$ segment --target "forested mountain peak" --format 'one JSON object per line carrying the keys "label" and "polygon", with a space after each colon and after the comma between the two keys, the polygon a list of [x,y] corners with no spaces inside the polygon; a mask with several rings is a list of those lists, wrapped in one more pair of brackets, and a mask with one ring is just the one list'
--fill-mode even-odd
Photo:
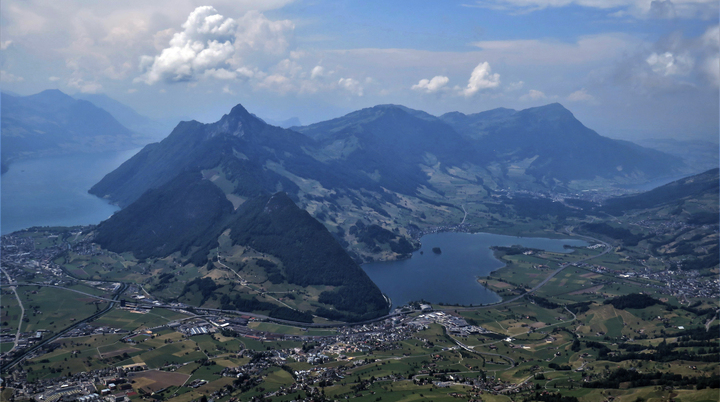
{"label": "forested mountain peak", "polygon": [[274,194],[270,197],[265,205],[264,210],[265,213],[270,214],[274,213],[280,210],[288,208],[297,207],[294,203],[288,196],[285,192],[279,192]]}

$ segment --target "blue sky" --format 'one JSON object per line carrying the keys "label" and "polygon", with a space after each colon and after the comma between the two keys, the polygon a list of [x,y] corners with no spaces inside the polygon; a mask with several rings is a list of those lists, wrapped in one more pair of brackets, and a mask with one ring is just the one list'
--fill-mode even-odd
{"label": "blue sky", "polygon": [[166,1],[7,0],[0,3],[1,89],[28,95],[52,87],[70,94],[81,92],[104,93],[153,118],[216,120],[238,102],[262,117],[280,121],[295,116],[306,124],[377,104],[396,103],[438,114],[453,111],[472,113],[499,107],[526,108],[559,101],[588,126],[606,136],[629,139],[663,137],[717,139],[719,119],[720,37],[717,0],[500,0],[478,1],[356,1],[220,0],[213,2],[189,0]]}

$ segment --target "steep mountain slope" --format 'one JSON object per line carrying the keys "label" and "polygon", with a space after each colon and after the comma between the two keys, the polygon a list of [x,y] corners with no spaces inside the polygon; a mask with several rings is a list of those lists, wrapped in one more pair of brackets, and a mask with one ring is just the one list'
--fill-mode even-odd
{"label": "steep mountain slope", "polygon": [[242,246],[242,253],[252,250],[266,257],[270,256],[280,262],[282,268],[270,280],[274,283],[286,283],[302,287],[313,286],[326,286],[326,290],[319,294],[315,313],[332,319],[359,320],[374,318],[387,312],[387,304],[379,290],[321,223],[295,205],[286,194],[264,195],[249,199],[235,210],[218,186],[197,172],[184,172],[169,182],[144,194],[135,202],[99,225],[94,241],[106,249],[116,252],[131,252],[138,258],[161,258],[177,253],[184,264],[191,263],[198,267],[208,264],[212,250],[219,247],[218,238],[224,233],[228,233],[233,245]]}
{"label": "steep mountain slope", "polygon": [[282,165],[286,169],[294,171],[300,167],[304,168],[303,176],[318,176],[333,186],[337,180],[325,173],[326,167],[305,153],[304,148],[312,146],[312,140],[295,132],[268,125],[238,105],[230,113],[214,124],[204,124],[194,121],[180,123],[169,136],[159,143],[149,145],[90,189],[90,193],[107,198],[121,206],[129,205],[147,190],[161,186],[184,170],[197,168],[208,169],[223,166],[238,184],[236,194],[240,196],[255,196],[264,191],[271,192],[280,188],[291,194],[297,194],[297,186],[291,181],[267,168],[268,164]]}
{"label": "steep mountain slope", "polygon": [[122,252],[131,251],[138,259],[159,258],[178,252],[189,257],[189,260],[201,265],[207,261],[207,252],[216,241],[219,234],[227,223],[227,217],[233,210],[233,206],[222,191],[210,181],[204,180],[199,172],[183,172],[165,185],[147,192],[137,201],[116,213],[97,227],[97,234],[94,241],[111,251]]}
{"label": "steep mountain slope", "polygon": [[420,165],[435,165],[439,163],[445,166],[457,166],[473,159],[470,143],[455,132],[452,128],[435,118],[423,112],[393,105],[381,105],[351,113],[343,117],[295,129],[318,141],[319,148],[315,154],[318,158],[349,169],[363,171],[382,187],[405,194],[412,195],[420,185],[428,185],[428,176]]}
{"label": "steep mountain slope", "polygon": [[302,286],[323,285],[336,287],[320,294],[319,302],[334,306],[340,312],[334,312],[323,308],[316,313],[332,319],[355,320],[369,319],[387,311],[387,305],[378,288],[337,242],[324,226],[306,212],[300,209],[282,192],[269,197],[261,197],[247,202],[237,211],[238,218],[229,226],[231,230],[230,235],[234,243],[253,248],[258,251],[278,257],[283,263],[283,272],[287,282]]}
{"label": "steep mountain slope", "polygon": [[[135,201],[147,190],[160,187],[182,172],[188,170],[214,171],[224,184],[223,191],[236,207],[249,198],[282,190],[320,220],[347,243],[355,241],[346,232],[358,219],[370,217],[373,221],[390,216],[386,209],[395,199],[394,193],[386,192],[376,180],[363,169],[337,160],[322,160],[313,156],[321,152],[322,146],[312,139],[297,132],[268,125],[239,105],[215,124],[203,124],[196,122],[183,122],[162,142],[148,146],[90,189],[90,193],[106,198],[124,207]],[[416,188],[400,181],[400,185],[387,184],[412,190]],[[390,244],[384,248],[391,254]],[[398,238],[403,236],[399,233],[394,237]],[[415,175],[420,170],[415,167]]]}
{"label": "steep mountain slope", "polygon": [[[667,155],[630,144],[605,138],[585,127],[559,104],[519,111],[503,109],[467,116],[456,113],[439,118],[398,105],[382,105],[357,111],[332,120],[290,130],[269,125],[238,105],[216,123],[181,122],[164,141],[148,146],[94,186],[90,192],[125,207],[138,199],[144,192],[162,186],[184,171],[202,171],[215,179],[235,209],[248,199],[281,191],[323,223],[359,261],[399,258],[407,254],[409,231],[461,222],[469,215],[465,206],[472,206],[488,220],[497,208],[483,206],[502,190],[560,191],[570,189],[581,179],[595,186],[594,180],[599,177],[607,183],[618,178],[627,181],[639,180],[672,170],[676,161]],[[383,234],[381,241],[367,239],[368,230]],[[459,127],[466,123],[466,135],[460,134],[443,119]],[[467,134],[481,127],[481,134]]]}
{"label": "steep mountain slope", "polygon": [[107,112],[86,101],[74,99],[58,90],[48,90],[31,96],[17,97],[3,93],[1,102],[2,106],[2,158],[4,163],[18,157],[56,153],[87,152],[95,152],[111,150],[128,149],[136,144],[134,133],[122,125]]}
{"label": "steep mountain slope", "polygon": [[718,227],[720,223],[720,169],[716,168],[700,174],[684,178],[649,191],[638,194],[608,199],[602,206],[594,210],[592,215],[600,217],[600,221],[595,221],[581,225],[580,230],[607,237],[622,242],[623,246],[637,247],[641,250],[656,256],[673,269],[692,270],[717,269],[720,259],[720,252],[718,238]]}

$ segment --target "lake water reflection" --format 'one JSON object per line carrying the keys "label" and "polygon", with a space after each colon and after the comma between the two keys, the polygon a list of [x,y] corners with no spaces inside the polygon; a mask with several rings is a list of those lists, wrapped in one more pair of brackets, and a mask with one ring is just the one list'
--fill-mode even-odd
{"label": "lake water reflection", "polygon": [[[485,276],[491,272],[501,268],[504,264],[493,256],[490,246],[506,246],[517,245],[557,252],[571,252],[563,245],[578,246],[587,246],[585,241],[573,239],[552,239],[509,236],[484,233],[439,233],[423,236],[421,249],[413,253],[412,258],[400,261],[364,264],[363,269],[385,294],[391,298],[394,306],[400,306],[408,302],[422,299],[435,303],[474,305],[493,303],[502,300],[498,295],[480,285],[475,279],[479,276]],[[437,255],[431,250],[435,247],[439,247],[443,253]]]}

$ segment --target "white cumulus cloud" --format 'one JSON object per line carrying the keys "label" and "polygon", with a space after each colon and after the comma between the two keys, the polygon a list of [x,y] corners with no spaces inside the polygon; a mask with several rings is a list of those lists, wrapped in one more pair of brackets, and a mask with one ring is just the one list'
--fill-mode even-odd
{"label": "white cumulus cloud", "polygon": [[0,50],[4,50],[8,49],[10,45],[11,45],[13,41],[11,40],[8,40],[0,42]]}
{"label": "white cumulus cloud", "polygon": [[261,12],[250,11],[238,20],[227,18],[220,14],[212,6],[201,6],[192,11],[182,26],[183,31],[174,34],[169,42],[169,46],[161,50],[160,54],[155,56],[142,56],[140,66],[143,74],[135,80],[151,85],[161,81],[170,83],[192,81],[201,78],[212,78],[224,80],[233,80],[239,78],[247,78],[255,74],[249,64],[264,60],[267,55],[275,57],[283,54],[289,46],[288,34],[295,28],[289,20],[275,21],[268,20]]}
{"label": "white cumulus cloud", "polygon": [[702,40],[705,46],[712,49],[718,50],[720,47],[720,25],[716,25],[707,29],[703,35]]}
{"label": "white cumulus cloud", "polygon": [[444,87],[449,81],[449,78],[445,76],[436,76],[429,80],[427,79],[422,79],[416,84],[411,87],[412,90],[428,93],[433,93],[438,91]]}
{"label": "white cumulus cloud", "polygon": [[325,73],[324,69],[322,66],[318,65],[314,67],[311,72],[311,78],[314,79],[320,77],[322,77]]}
{"label": "white cumulus cloud", "polygon": [[500,75],[496,73],[491,73],[491,68],[488,62],[482,62],[476,66],[472,72],[466,88],[462,89],[462,94],[469,97],[481,90],[486,89],[495,88],[500,85]]}
{"label": "white cumulus cloud", "polygon": [[338,85],[342,88],[357,96],[363,96],[363,88],[361,84],[356,80],[352,78],[339,78]]}
{"label": "white cumulus cloud", "polygon": [[100,92],[103,88],[101,84],[94,81],[87,81],[81,78],[74,73],[67,83],[68,86],[75,88],[79,90],[83,93],[96,93]]}

